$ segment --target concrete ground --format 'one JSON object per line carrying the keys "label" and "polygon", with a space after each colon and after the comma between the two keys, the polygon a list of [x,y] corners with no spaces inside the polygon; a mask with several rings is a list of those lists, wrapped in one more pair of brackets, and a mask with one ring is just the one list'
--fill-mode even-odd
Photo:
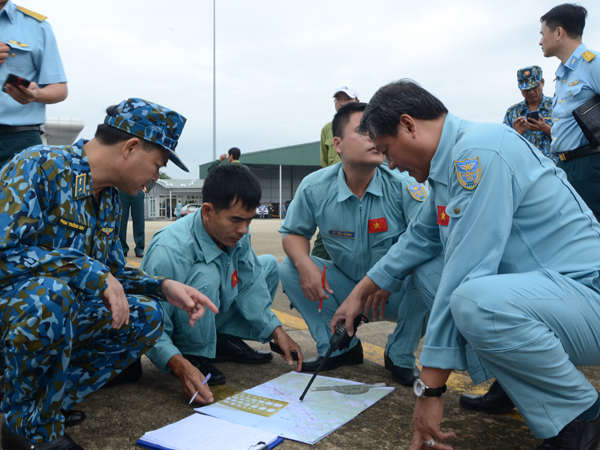
{"label": "concrete ground", "polygon": [[[137,439],[147,432],[179,420],[193,413],[193,407],[188,404],[189,399],[183,396],[178,378],[160,373],[147,358],[143,357],[143,378],[137,382],[103,389],[87,397],[78,407],[87,414],[87,420],[81,425],[67,430],[69,435],[86,450],[112,450],[133,448]],[[383,351],[389,334],[393,329],[393,323],[377,322],[361,327],[358,333],[365,349],[365,363],[359,366],[343,367],[323,374],[367,383],[384,382],[396,388],[394,392],[315,445],[315,449],[409,449],[411,440],[411,421],[415,400],[412,388],[400,386],[392,380],[389,372],[383,367]],[[458,404],[459,396],[466,392],[485,392],[490,384],[474,387],[464,372],[452,374],[448,391],[444,396],[445,412],[442,429],[454,431],[458,436],[445,442],[457,449],[516,450],[536,449],[539,445],[518,413],[494,416],[475,413],[461,408]],[[257,366],[244,366],[232,363],[215,364],[227,377],[227,384],[211,388],[217,400],[253,387],[284,374],[290,370],[286,363],[276,356],[271,363]],[[290,310],[287,298],[279,288],[273,308],[282,321],[285,329],[301,346],[306,359],[316,355],[314,343],[301,316],[294,310]],[[280,220],[256,220],[251,224],[252,244],[257,254],[273,254],[281,261],[284,256],[278,231]],[[160,229],[170,223],[166,221],[147,221],[146,226],[146,243]],[[288,440],[278,447],[282,450],[306,450],[311,446]],[[600,377],[597,368],[583,368],[584,372],[596,387],[600,388]],[[128,240],[130,247],[134,248],[130,221]],[[138,266],[141,260],[137,258],[128,258],[130,264]],[[249,343],[257,348],[268,350],[268,345]]]}

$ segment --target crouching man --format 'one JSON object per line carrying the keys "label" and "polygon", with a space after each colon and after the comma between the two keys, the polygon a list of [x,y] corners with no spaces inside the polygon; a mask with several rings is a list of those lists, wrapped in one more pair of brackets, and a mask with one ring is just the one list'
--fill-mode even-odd
{"label": "crouching man", "polygon": [[195,326],[190,327],[186,318],[168,303],[163,302],[165,313],[165,332],[148,355],[160,370],[173,373],[180,378],[184,395],[191,397],[198,390],[195,402],[204,403],[212,401],[210,391],[202,386],[202,381],[210,373],[209,385],[225,383],[225,376],[210,362],[231,361],[244,364],[256,364],[270,362],[273,354],[252,349],[241,339],[248,339],[265,343],[273,340],[283,349],[285,361],[293,365],[292,350],[298,353],[297,371],[302,366],[302,354],[299,346],[284,331],[280,322],[270,308],[279,283],[278,262],[272,255],[256,256],[250,244],[248,229],[261,198],[261,189],[257,178],[247,169],[239,165],[217,166],[210,172],[203,185],[203,204],[200,210],[159,231],[152,239],[141,266],[143,270],[178,280],[195,287],[219,306],[220,314],[207,313]]}

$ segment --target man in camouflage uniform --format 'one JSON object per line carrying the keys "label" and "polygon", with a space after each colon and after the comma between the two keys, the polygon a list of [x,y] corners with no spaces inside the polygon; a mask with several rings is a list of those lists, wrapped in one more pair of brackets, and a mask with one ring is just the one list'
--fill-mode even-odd
{"label": "man in camouflage uniform", "polygon": [[[543,153],[547,157],[551,159],[556,163],[559,157],[550,153],[551,135],[552,113],[552,98],[543,95],[544,82],[542,69],[538,66],[530,66],[517,70],[518,87],[525,100],[512,106],[506,112],[503,123],[508,126],[514,129]],[[527,117],[527,114],[534,111],[538,111],[539,118]]]}
{"label": "man in camouflage uniform", "polygon": [[5,394],[1,406],[5,419],[2,425],[2,449],[81,450],[64,432],[65,414],[88,394],[97,390],[148,350],[162,334],[163,312],[158,300],[162,298],[187,311],[192,325],[205,312],[205,306],[217,311],[210,301],[196,290],[175,281],[147,275],[143,271],[126,266],[116,230],[121,212],[117,188],[134,195],[152,180],[158,179],[159,170],[170,159],[181,168],[187,170],[174,151],[185,121],[184,117],[159,105],[138,99],[130,99],[107,109],[107,116],[91,141],[81,140],[70,146],[35,146],[24,151],[5,166],[0,174],[2,185],[0,196],[0,301],[3,358],[0,362],[4,377]]}

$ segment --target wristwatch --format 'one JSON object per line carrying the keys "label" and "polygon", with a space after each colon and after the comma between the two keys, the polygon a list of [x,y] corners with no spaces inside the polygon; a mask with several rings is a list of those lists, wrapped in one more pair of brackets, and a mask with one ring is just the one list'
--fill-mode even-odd
{"label": "wristwatch", "polygon": [[446,392],[447,386],[445,385],[440,388],[430,388],[426,385],[418,377],[413,384],[413,388],[414,392],[417,397],[441,397],[442,394]]}

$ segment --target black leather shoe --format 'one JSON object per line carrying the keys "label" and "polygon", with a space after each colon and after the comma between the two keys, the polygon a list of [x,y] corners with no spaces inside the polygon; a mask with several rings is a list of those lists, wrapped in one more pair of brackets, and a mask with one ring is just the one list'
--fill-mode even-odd
{"label": "black leather shoe", "polygon": [[[321,368],[320,372],[334,369],[344,365],[357,365],[363,363],[363,349],[360,340],[356,346],[346,352],[334,357],[330,357]],[[323,360],[325,356],[317,356],[303,361],[301,372],[315,372]]]}
{"label": "black leather shoe", "polygon": [[135,252],[135,256],[138,258],[143,258],[144,254],[143,250],[142,252]]}
{"label": "black leather shoe", "polygon": [[384,351],[384,358],[385,368],[391,371],[392,379],[402,385],[407,386],[413,386],[414,382],[420,375],[420,370],[416,368],[405,368],[398,366],[394,365],[390,359]]}
{"label": "black leather shoe", "polygon": [[[65,418],[64,427],[72,427],[81,424],[85,420],[86,416],[83,411],[75,410],[68,410],[70,411],[61,410]],[[4,383],[4,378],[3,375],[0,379],[0,401],[2,400],[5,394]]]}
{"label": "black leather shoe", "polygon": [[498,382],[499,381],[495,380],[486,394],[482,395],[467,394],[460,396],[459,404],[463,407],[472,410],[489,414],[498,414],[505,413],[513,409],[514,405],[512,401]]}
{"label": "black leather shoe", "polygon": [[61,411],[65,418],[64,426],[67,428],[75,426],[81,424],[86,418],[85,412],[78,410],[72,410],[66,411]]}
{"label": "black leather shoe", "polygon": [[228,341],[222,344],[217,344],[215,362],[227,362],[229,361],[244,364],[261,364],[266,363],[272,360],[273,356],[271,352],[258,351],[250,347],[241,339],[237,337],[231,337]]}
{"label": "black leather shoe", "polygon": [[195,367],[206,377],[211,372],[211,377],[208,382],[208,385],[211,386],[222,384],[226,382],[226,376],[220,371],[216,368],[205,358],[197,356],[191,355],[181,355],[186,359]]}
{"label": "black leather shoe", "polygon": [[600,443],[600,411],[594,419],[587,421],[577,418],[564,427],[557,436],[544,440],[542,444],[537,450],[597,450]]}
{"label": "black leather shoe", "polygon": [[1,442],[3,450],[85,450],[77,444],[66,434],[56,440],[40,444],[36,444],[28,441],[21,436],[11,431],[3,420],[3,423],[1,429]]}

